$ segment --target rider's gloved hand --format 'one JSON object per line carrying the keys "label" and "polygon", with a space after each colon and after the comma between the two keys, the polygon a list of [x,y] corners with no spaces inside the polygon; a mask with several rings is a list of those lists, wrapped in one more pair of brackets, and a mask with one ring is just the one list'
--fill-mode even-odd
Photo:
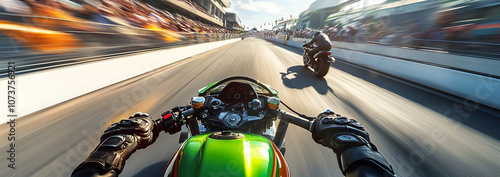
{"label": "rider's gloved hand", "polygon": [[89,169],[96,170],[99,175],[104,176],[108,175],[113,176],[117,175],[122,171],[125,164],[125,160],[134,152],[138,149],[145,148],[154,142],[158,136],[159,132],[157,129],[155,121],[150,118],[148,114],[139,112],[126,119],[124,119],[119,122],[113,124],[105,130],[104,134],[101,136],[99,145],[90,154],[87,159],[78,166],[73,172],[72,176],[83,176]]}
{"label": "rider's gloved hand", "polygon": [[326,111],[326,112],[319,114],[312,126],[312,136],[314,141],[333,150],[338,155],[339,165],[344,174],[344,175],[351,165],[354,165],[362,163],[371,163],[378,166],[383,167],[388,174],[394,174],[392,168],[377,150],[376,146],[372,143],[370,141],[369,135],[361,124],[354,119],[350,119],[334,113],[330,111]]}
{"label": "rider's gloved hand", "polygon": [[138,112],[128,118],[130,119],[122,119],[120,122],[114,123],[106,129],[102,137],[101,138],[101,142],[110,136],[123,134],[128,135],[132,135],[136,137],[138,141],[138,146],[137,148],[141,149],[146,147],[153,143],[156,139],[158,137],[159,131],[156,126],[155,121],[146,113]]}
{"label": "rider's gloved hand", "polygon": [[316,142],[333,150],[337,154],[341,153],[345,150],[352,147],[365,145],[370,147],[369,138],[368,134],[360,123],[353,119],[349,119],[338,114],[330,113],[323,113],[318,116],[314,122],[312,129],[312,134],[313,138]]}
{"label": "rider's gloved hand", "polygon": [[303,47],[308,47],[309,45],[308,44],[304,44]]}

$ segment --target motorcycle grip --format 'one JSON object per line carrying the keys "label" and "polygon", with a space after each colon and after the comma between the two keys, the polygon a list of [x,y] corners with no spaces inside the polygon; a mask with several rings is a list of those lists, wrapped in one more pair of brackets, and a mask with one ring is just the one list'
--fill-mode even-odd
{"label": "motorcycle grip", "polygon": [[297,116],[291,114],[284,111],[280,111],[280,119],[287,122],[294,124],[307,130],[311,132],[312,131],[312,127],[313,121],[307,120]]}

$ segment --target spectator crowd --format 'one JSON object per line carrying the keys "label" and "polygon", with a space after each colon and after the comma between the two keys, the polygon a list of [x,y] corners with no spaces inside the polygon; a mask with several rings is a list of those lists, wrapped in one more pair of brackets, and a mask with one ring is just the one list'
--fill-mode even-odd
{"label": "spectator crowd", "polygon": [[[124,26],[158,30],[164,30],[172,32],[197,33],[237,33],[237,32],[218,26],[204,23],[187,17],[183,15],[158,8],[139,0],[84,0],[80,3],[76,3],[68,0],[2,0],[0,3],[0,12],[43,17],[48,18],[30,18],[34,26],[47,28],[55,30],[63,28],[65,29],[70,28],[83,30],[103,30],[103,25],[96,29],[95,26],[87,22],[94,22],[99,24],[120,25]],[[192,5],[199,10],[206,13],[206,9],[189,0],[184,0],[188,4]],[[61,19],[59,20],[49,20],[51,19]],[[2,21],[7,18],[1,18]]]}
{"label": "spectator crowd", "polygon": [[311,38],[315,31],[321,31],[326,34],[333,41],[353,42],[362,43],[374,43],[384,45],[404,46],[432,48],[437,49],[453,51],[465,51],[469,50],[488,52],[497,51],[497,44],[500,43],[500,36],[484,37],[479,37],[472,32],[477,28],[476,24],[465,25],[458,28],[443,27],[438,25],[427,29],[422,28],[414,21],[402,22],[400,27],[396,28],[390,28],[382,24],[364,24],[356,26],[344,26],[340,25],[332,26],[327,26],[318,29],[306,28],[298,28],[293,30],[287,29],[276,29],[265,33],[266,36],[287,35],[288,39],[295,38]]}

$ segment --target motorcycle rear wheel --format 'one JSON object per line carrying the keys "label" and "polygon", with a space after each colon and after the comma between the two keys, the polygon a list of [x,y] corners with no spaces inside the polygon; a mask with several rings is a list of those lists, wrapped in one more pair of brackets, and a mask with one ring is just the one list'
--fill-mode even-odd
{"label": "motorcycle rear wheel", "polygon": [[325,58],[319,58],[316,62],[314,70],[315,72],[315,76],[319,78],[323,78],[328,72],[330,67],[330,65],[327,59]]}

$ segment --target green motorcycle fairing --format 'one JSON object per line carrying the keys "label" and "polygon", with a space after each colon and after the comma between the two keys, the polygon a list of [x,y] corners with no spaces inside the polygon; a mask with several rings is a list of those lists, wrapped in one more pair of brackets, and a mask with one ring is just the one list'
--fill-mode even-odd
{"label": "green motorcycle fairing", "polygon": [[189,138],[179,149],[177,153],[172,158],[169,163],[165,172],[165,176],[194,177],[220,176],[263,177],[288,176],[288,168],[281,154],[277,150],[269,139],[260,135],[244,133],[241,133],[244,137],[237,139],[215,139],[208,136],[212,133],[206,133]]}

